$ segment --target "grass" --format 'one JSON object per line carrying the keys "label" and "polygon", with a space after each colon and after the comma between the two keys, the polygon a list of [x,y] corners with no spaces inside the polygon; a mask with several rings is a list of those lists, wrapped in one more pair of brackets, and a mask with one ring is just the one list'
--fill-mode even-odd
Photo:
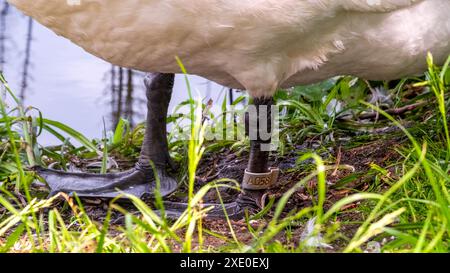
{"label": "grass", "polygon": [[[449,103],[450,59],[441,67],[434,65],[431,54],[428,58],[429,69],[424,77],[404,79],[396,82],[370,82],[350,77],[338,77],[315,85],[279,91],[274,98],[280,109],[280,148],[275,157],[294,163],[283,169],[284,191],[272,192],[264,210],[241,221],[211,221],[204,218],[209,208],[202,203],[210,192],[215,192],[219,202],[224,202],[223,192],[236,192],[239,183],[231,177],[214,178],[210,183],[198,183],[204,160],[227,153],[245,158],[249,140],[212,140],[205,138],[210,128],[217,128],[213,133],[222,134],[221,129],[239,126],[224,100],[220,114],[211,113],[209,104],[193,97],[187,80],[190,99],[182,103],[167,120],[173,125],[169,137],[171,156],[181,167],[177,177],[182,181],[188,203],[187,210],[175,221],[167,219],[161,197],[157,195],[154,201],[144,201],[129,195],[133,207],[111,199],[99,214],[92,213],[93,208],[78,198],[60,194],[48,199],[44,190],[31,184],[38,177],[27,167],[37,163],[65,168],[72,157],[84,162],[100,162],[97,172],[107,172],[111,158],[136,159],[145,129],[142,124],[133,128],[122,118],[112,134],[103,133],[103,139],[90,140],[69,126],[46,118],[36,109],[24,107],[1,76],[2,88],[7,95],[0,100],[0,252],[325,252],[449,252],[450,218],[449,170],[450,146],[447,109]],[[40,146],[37,139],[43,129],[61,140],[61,145],[49,147]],[[363,164],[351,156],[362,158],[367,157],[369,164]],[[414,104],[406,113],[392,110],[403,109]],[[235,104],[248,100],[242,95]],[[71,143],[72,138],[82,145],[78,147]],[[188,114],[183,114],[182,107],[188,107]],[[377,151],[382,151],[383,158],[377,158]],[[186,135],[191,136],[188,141],[182,139]],[[307,202],[299,203],[300,196]]]}

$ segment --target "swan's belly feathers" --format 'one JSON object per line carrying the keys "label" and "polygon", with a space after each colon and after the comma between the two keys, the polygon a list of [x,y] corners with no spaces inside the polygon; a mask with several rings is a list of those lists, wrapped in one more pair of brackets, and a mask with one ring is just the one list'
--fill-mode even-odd
{"label": "swan's belly feathers", "polygon": [[[87,51],[114,64],[144,71],[171,72],[180,72],[174,56],[179,56],[190,73],[200,75],[230,87],[245,88],[254,96],[271,95],[277,87],[314,82],[337,75],[348,74],[373,79],[391,79],[424,71],[426,52],[431,51],[438,62],[442,62],[450,52],[450,0],[220,0],[78,0],[7,0],[41,23],[82,47]],[[80,5],[68,5],[78,1]]]}

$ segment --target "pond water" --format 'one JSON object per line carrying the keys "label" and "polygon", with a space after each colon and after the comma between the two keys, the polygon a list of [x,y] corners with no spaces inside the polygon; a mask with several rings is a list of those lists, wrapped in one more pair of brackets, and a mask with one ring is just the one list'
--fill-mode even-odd
{"label": "pond water", "polygon": [[[145,91],[142,81],[143,73],[115,67],[96,57],[89,54],[82,49],[64,38],[58,36],[48,29],[24,15],[2,0],[0,4],[0,67],[13,90],[22,98],[25,106],[33,106],[37,108],[43,113],[44,117],[62,122],[79,131],[89,138],[98,138],[102,136],[104,118],[108,129],[114,128],[119,117],[125,117],[135,124],[144,120],[146,111]],[[210,99],[219,104],[229,90],[219,85],[197,76],[189,76],[190,82],[194,90],[207,100]],[[169,112],[172,112],[175,106],[188,98],[183,75],[177,75],[172,99]],[[44,134],[39,138],[40,143],[45,145],[58,143],[57,139],[48,134]]]}

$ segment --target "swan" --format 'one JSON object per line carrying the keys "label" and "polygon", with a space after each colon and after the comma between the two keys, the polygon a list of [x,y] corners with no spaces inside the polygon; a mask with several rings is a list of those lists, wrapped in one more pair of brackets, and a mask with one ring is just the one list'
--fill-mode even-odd
{"label": "swan", "polygon": [[[38,167],[38,173],[45,178],[52,191],[76,192],[82,196],[115,197],[117,188],[136,195],[151,194],[155,183],[146,183],[155,175],[149,165],[150,159],[155,163],[156,171],[161,178],[161,193],[165,196],[176,190],[177,182],[166,169],[171,165],[167,145],[165,120],[173,86],[174,73],[182,72],[174,56],[178,56],[190,74],[195,74],[229,87],[246,90],[260,109],[271,105],[273,96],[277,89],[317,82],[338,75],[351,75],[371,80],[388,80],[421,73],[426,69],[426,54],[431,51],[437,63],[443,63],[450,51],[450,0],[197,0],[193,1],[169,0],[6,0],[27,15],[96,56],[116,65],[152,73],[145,79],[148,102],[147,125],[139,161],[133,169],[122,173],[102,175],[67,173]],[[268,152],[261,148],[267,141],[258,136],[251,140],[249,160],[242,185],[244,190],[235,202],[225,205],[230,216],[241,216],[244,209],[259,209],[259,197],[277,178],[277,169],[268,167]],[[258,111],[257,115],[266,117],[267,126],[270,122],[270,111]],[[210,213],[220,215],[222,209],[216,208]]]}

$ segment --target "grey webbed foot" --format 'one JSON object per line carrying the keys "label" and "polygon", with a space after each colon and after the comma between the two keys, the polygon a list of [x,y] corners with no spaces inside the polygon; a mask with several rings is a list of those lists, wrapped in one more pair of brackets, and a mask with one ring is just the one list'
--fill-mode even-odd
{"label": "grey webbed foot", "polygon": [[[70,194],[75,193],[81,197],[104,198],[113,198],[118,196],[122,192],[134,195],[140,198],[146,196],[153,196],[156,185],[155,177],[152,169],[142,167],[137,164],[135,168],[122,172],[105,174],[83,173],[66,172],[62,171],[48,169],[41,167],[34,167],[33,170],[41,177],[45,180],[50,189],[50,196],[60,192],[64,192]],[[160,192],[161,196],[166,196],[174,192],[178,186],[176,180],[169,176],[164,169],[156,168],[160,182]]]}
{"label": "grey webbed foot", "polygon": [[[227,217],[233,220],[238,220],[244,218],[246,214],[246,212],[251,215],[251,214],[259,212],[262,208],[261,203],[261,199],[265,191],[245,191],[240,193],[234,202],[221,204],[219,203],[206,203],[202,204],[202,209],[211,208],[206,214],[206,218],[211,219],[223,219]],[[165,216],[169,219],[177,219],[188,209],[188,204],[184,203],[170,202],[164,202]]]}

